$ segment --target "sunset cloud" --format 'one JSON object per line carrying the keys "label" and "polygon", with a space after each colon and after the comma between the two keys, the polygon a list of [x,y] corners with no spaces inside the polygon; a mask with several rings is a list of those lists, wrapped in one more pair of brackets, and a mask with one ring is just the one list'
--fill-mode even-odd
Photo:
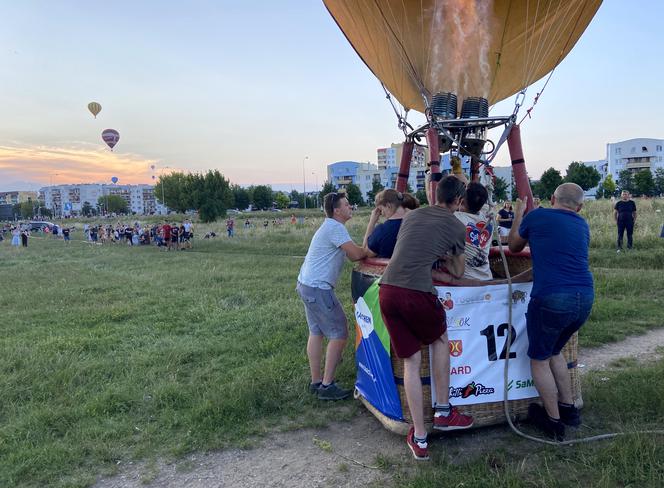
{"label": "sunset cloud", "polygon": [[[33,183],[37,185],[88,183],[109,183],[112,176],[117,176],[122,184],[152,183],[152,174],[159,175],[159,161],[128,153],[114,152],[96,147],[89,147],[85,144],[78,144],[67,147],[31,146],[23,145],[0,145],[0,184],[17,181]],[[152,165],[156,166],[155,172],[150,169]]]}

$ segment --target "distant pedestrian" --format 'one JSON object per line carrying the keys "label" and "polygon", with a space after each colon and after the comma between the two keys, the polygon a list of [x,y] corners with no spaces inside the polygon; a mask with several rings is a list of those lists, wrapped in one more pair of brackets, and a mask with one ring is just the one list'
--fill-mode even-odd
{"label": "distant pedestrian", "polygon": [[497,219],[499,227],[499,235],[502,237],[508,237],[514,218],[514,214],[511,201],[506,201],[502,209],[498,211]]}
{"label": "distant pedestrian", "polygon": [[28,242],[29,232],[27,228],[21,231],[21,243],[22,247],[28,247]]}
{"label": "distant pedestrian", "polygon": [[229,218],[226,222],[227,231],[228,237],[233,237],[234,235],[234,220],[233,218]]}
{"label": "distant pedestrian", "polygon": [[64,242],[67,244],[69,244],[70,240],[70,229],[67,227],[66,227],[62,229],[63,239],[64,237]]}
{"label": "distant pedestrian", "polygon": [[630,198],[631,196],[628,191],[621,191],[621,199],[614,205],[614,218],[616,222],[618,231],[617,246],[617,252],[621,252],[623,248],[622,249],[623,236],[626,230],[627,236],[627,248],[632,250],[633,244],[633,231],[636,220],[637,211],[635,202]]}
{"label": "distant pedestrian", "polygon": [[20,246],[21,242],[21,232],[19,228],[15,226],[12,230],[12,240],[11,242],[12,246],[17,247],[17,248]]}

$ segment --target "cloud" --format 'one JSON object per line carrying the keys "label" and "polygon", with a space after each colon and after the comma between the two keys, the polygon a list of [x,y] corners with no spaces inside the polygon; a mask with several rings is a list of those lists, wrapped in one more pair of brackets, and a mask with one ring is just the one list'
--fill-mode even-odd
{"label": "cloud", "polygon": [[[128,153],[112,152],[83,143],[65,147],[17,145],[0,145],[0,182],[4,183],[14,181],[39,185],[60,184],[95,183],[110,182],[111,176],[117,176],[122,184],[152,183],[152,173],[159,175],[159,161]],[[158,166],[155,171],[150,170],[152,165]]]}

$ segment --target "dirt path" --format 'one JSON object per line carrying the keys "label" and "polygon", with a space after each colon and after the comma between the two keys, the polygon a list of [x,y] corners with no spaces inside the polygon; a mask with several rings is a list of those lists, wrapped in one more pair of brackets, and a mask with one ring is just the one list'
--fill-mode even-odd
{"label": "dirt path", "polygon": [[605,369],[611,365],[615,360],[623,358],[632,358],[640,362],[646,362],[660,359],[664,356],[663,352],[656,352],[658,347],[664,347],[664,328],[659,328],[651,331],[643,335],[630,337],[618,343],[609,344],[601,347],[589,349],[580,349],[579,354],[578,362],[582,372],[586,372],[601,369]]}
{"label": "dirt path", "polygon": [[[120,468],[121,473],[115,477],[99,479],[94,488],[200,488],[243,487],[259,488],[266,487],[338,487],[347,488],[389,485],[391,470],[377,469],[377,462],[384,465],[397,464],[412,465],[402,438],[387,431],[370,413],[363,409],[351,422],[334,423],[323,429],[309,429],[275,434],[262,441],[258,447],[250,450],[237,449],[190,456],[175,463],[137,464]],[[664,329],[658,329],[641,336],[629,338],[622,342],[601,347],[579,351],[579,364],[584,372],[610,367],[611,363],[620,358],[635,358],[639,363],[659,359],[664,355],[657,348],[664,345]],[[505,428],[500,426],[473,431],[455,436],[447,436],[434,441],[434,449],[444,451],[453,461],[457,456],[466,458],[480,451],[482,447],[504,438]]]}

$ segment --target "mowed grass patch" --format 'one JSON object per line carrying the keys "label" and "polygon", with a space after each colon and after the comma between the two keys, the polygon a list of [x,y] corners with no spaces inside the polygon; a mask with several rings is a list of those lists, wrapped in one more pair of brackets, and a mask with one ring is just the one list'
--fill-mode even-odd
{"label": "mowed grass patch", "polygon": [[[94,246],[75,241],[66,247],[62,241],[33,239],[28,249],[16,253],[6,245],[0,252],[21,271],[3,291],[0,303],[4,312],[0,340],[0,387],[4,393],[0,405],[0,486],[87,486],[99,471],[112,469],[118,461],[159,455],[176,456],[186,452],[249,444],[254,436],[280,426],[321,425],[333,409],[337,418],[348,414],[345,405],[321,405],[305,391],[309,380],[305,354],[306,332],[301,304],[294,290],[301,259],[290,256],[285,247],[257,254],[230,252],[222,241],[196,243],[193,251],[161,252],[152,247]],[[353,382],[351,349],[337,376],[347,384]],[[341,296],[348,295],[346,278]]]}
{"label": "mowed grass patch", "polygon": [[[262,226],[260,217],[246,230],[236,218],[236,237],[228,239],[221,223],[195,225],[197,236],[192,250],[164,252],[152,247],[84,244],[78,230],[69,246],[54,238],[32,239],[28,249],[12,250],[7,242],[0,244],[4,280],[0,301],[0,385],[4,394],[0,403],[0,486],[88,486],[99,473],[113,472],[120,461],[161,457],[177,457],[191,451],[250,445],[257,436],[269,430],[324,424],[331,419],[349,418],[357,407],[357,403],[321,404],[307,394],[308,372],[305,350],[307,333],[302,306],[295,292],[296,277],[311,238],[323,218],[314,210],[304,223]],[[590,321],[581,332],[581,345],[602,344],[664,324],[658,277],[664,266],[661,254],[662,241],[652,240],[648,249],[638,235],[635,252],[615,255],[606,222],[600,236],[607,245],[590,249],[598,296]],[[496,450],[496,456],[486,459],[488,473],[505,465],[505,487],[521,468],[509,464],[511,454]],[[353,328],[337,377],[345,386],[354,382]],[[346,264],[337,292],[352,321],[350,298],[350,264]],[[356,243],[361,241],[368,218],[366,214],[352,219],[347,226]],[[543,470],[548,457],[535,458],[533,470]],[[211,229],[219,235],[214,239],[199,238]],[[601,208],[595,209],[597,218],[610,219]],[[575,469],[570,459],[565,469]]]}
{"label": "mowed grass patch", "polygon": [[[664,437],[660,434],[634,433],[647,430],[661,430],[664,423],[664,361],[648,366],[632,366],[619,371],[595,373],[585,377],[583,386],[584,406],[582,413],[584,424],[579,430],[568,429],[568,438],[580,438],[612,432],[627,433],[614,439],[562,447],[549,447],[516,437],[505,426],[505,441],[485,449],[475,450],[476,454],[452,461],[449,454],[453,444],[453,439],[434,440],[430,445],[432,463],[419,463],[416,472],[405,464],[398,464],[394,470],[394,486],[414,488],[432,488],[442,486],[487,487],[547,487],[564,488],[572,486],[615,487],[621,486],[648,487],[654,488],[664,486]],[[528,433],[538,434],[527,423],[518,426]]]}

